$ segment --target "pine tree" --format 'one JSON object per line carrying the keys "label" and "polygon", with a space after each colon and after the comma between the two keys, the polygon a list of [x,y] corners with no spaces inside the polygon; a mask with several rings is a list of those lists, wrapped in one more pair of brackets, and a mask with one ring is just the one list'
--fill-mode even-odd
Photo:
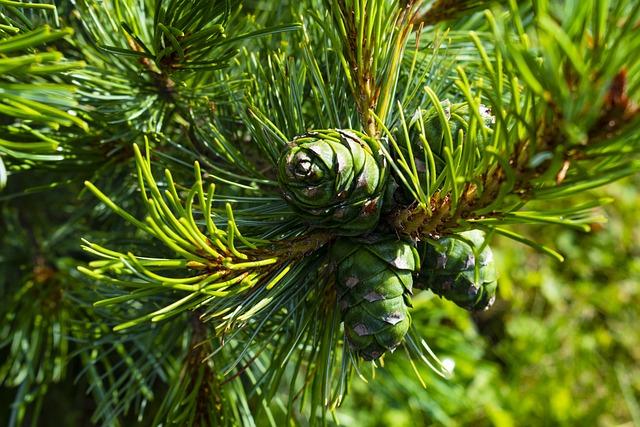
{"label": "pine tree", "polygon": [[387,358],[405,357],[407,365],[426,363],[442,376],[446,371],[411,321],[411,295],[429,289],[469,310],[488,308],[496,292],[489,245],[492,236],[506,236],[562,260],[558,251],[526,237],[516,225],[573,227],[584,231],[601,220],[598,208],[608,200],[591,198],[578,203],[571,197],[638,172],[640,140],[640,36],[640,3],[632,0],[501,0],[309,0],[305,1],[61,0],[54,3],[0,0],[0,294],[4,302],[0,307],[0,384],[14,395],[8,425],[36,425],[50,391],[67,383],[89,394],[95,406],[86,415],[97,425],[237,425],[328,424],[346,397],[353,375],[366,377]]}

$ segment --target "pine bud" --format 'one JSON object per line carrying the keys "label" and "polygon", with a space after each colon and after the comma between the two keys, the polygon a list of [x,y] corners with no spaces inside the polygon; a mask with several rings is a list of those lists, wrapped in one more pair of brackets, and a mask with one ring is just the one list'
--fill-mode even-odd
{"label": "pine bud", "polygon": [[382,200],[388,173],[384,159],[377,150],[378,143],[360,132],[345,130],[318,130],[295,138],[280,157],[278,177],[286,201],[311,224],[320,227],[334,229],[339,235],[358,235],[372,230],[379,220]]}

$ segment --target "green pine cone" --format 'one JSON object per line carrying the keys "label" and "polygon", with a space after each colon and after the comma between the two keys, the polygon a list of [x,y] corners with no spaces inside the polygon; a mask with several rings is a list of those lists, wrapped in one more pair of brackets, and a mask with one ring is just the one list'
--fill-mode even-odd
{"label": "green pine cone", "polygon": [[413,279],[412,275],[419,267],[419,258],[414,247],[405,242],[387,238],[353,239],[342,238],[337,240],[332,249],[332,258],[337,266],[337,285],[338,301],[343,317],[346,336],[351,348],[361,357],[366,360],[378,359],[387,351],[392,351],[401,343],[409,328],[411,321],[408,309],[411,305]]}
{"label": "green pine cone", "polygon": [[428,244],[423,245],[423,265],[418,275],[416,287],[425,287],[431,289],[434,293],[451,301],[463,308],[474,311],[487,309],[494,303],[497,286],[497,275],[492,251],[488,245],[478,253],[484,244],[484,232],[477,230],[472,230],[458,234],[460,238],[448,237],[442,238],[438,241],[439,247]]}
{"label": "green pine cone", "polygon": [[286,201],[311,224],[321,227],[334,229],[339,235],[358,235],[372,230],[378,224],[388,172],[384,159],[379,153],[378,142],[361,133],[348,130],[318,130],[296,137],[280,157],[278,168],[278,178]]}

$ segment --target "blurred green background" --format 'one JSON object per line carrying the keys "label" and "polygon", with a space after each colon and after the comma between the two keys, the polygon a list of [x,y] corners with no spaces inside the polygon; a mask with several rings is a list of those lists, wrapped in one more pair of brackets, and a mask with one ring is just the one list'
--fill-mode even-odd
{"label": "blurred green background", "polygon": [[561,263],[507,239],[495,238],[492,243],[500,275],[498,300],[489,311],[470,316],[453,304],[423,291],[415,300],[414,323],[442,361],[455,365],[453,377],[446,381],[416,362],[426,388],[421,386],[405,357],[387,357],[385,369],[378,371],[373,385],[357,380],[338,417],[345,426],[501,426],[640,426],[640,220],[640,178],[634,177],[603,189],[597,194],[614,197],[614,202],[603,210],[609,222],[593,225],[591,234],[553,226],[524,229],[539,240],[560,250],[567,260]]}

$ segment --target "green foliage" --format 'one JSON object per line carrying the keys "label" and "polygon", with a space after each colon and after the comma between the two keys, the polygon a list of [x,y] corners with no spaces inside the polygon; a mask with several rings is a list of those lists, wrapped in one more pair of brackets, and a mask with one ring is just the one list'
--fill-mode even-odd
{"label": "green foliage", "polygon": [[[0,0],[0,291],[4,301],[0,334],[0,380],[12,403],[7,418],[11,427],[48,421],[37,416],[51,407],[52,390],[68,390],[75,380],[88,392],[83,424],[116,425],[241,425],[330,424],[350,415],[340,404],[382,407],[384,414],[371,410],[371,425],[390,422],[400,401],[424,416],[425,424],[598,423],[638,421],[637,385],[627,372],[637,360],[630,330],[635,320],[633,282],[618,292],[614,280],[625,282],[621,265],[636,269],[626,249],[616,252],[613,235],[625,239],[620,222],[589,237],[578,234],[602,228],[599,206],[611,201],[591,190],[639,171],[640,81],[639,37],[640,6],[633,0],[535,1],[308,0],[304,1],[67,0],[53,4]],[[502,240],[496,257],[502,279],[495,308],[472,316],[425,291],[415,296],[410,329],[408,311],[412,279],[429,255],[413,261],[414,248],[450,242],[450,250],[486,254],[488,249],[454,240],[472,229],[508,238],[569,262],[567,267],[552,267],[526,251],[526,259]],[[615,386],[602,372],[614,374],[625,406],[601,397]],[[591,273],[574,260],[600,256],[605,270]],[[357,275],[366,287],[347,290],[350,276]],[[386,295],[383,301],[367,301],[371,289]],[[471,282],[470,268],[465,267],[455,280]],[[399,325],[379,320],[397,314],[403,315]],[[366,424],[368,415],[358,411],[356,424]],[[359,336],[364,323],[376,333]],[[473,282],[486,271],[473,267]],[[431,277],[431,289],[445,292]],[[388,404],[374,405],[382,394]]]}
{"label": "green foliage", "polygon": [[[0,260],[0,293],[3,303],[0,309],[0,344],[3,356],[0,365],[0,383],[15,390],[13,397],[13,413],[5,416],[10,425],[20,424],[26,417],[36,422],[45,397],[53,384],[62,381],[67,377],[68,363],[73,354],[73,343],[83,332],[85,326],[75,321],[88,317],[86,305],[74,301],[69,294],[79,287],[73,257],[78,251],[70,235],[83,227],[82,221],[69,208],[55,203],[53,198],[39,200],[56,207],[58,211],[45,212],[39,208],[38,199],[24,197],[11,206],[3,205],[0,226],[0,244],[3,250]],[[64,219],[67,215],[77,221],[76,228],[64,227]]]}
{"label": "green foliage", "polygon": [[[24,14],[14,7],[8,7],[0,17],[0,90],[2,97],[0,104],[0,134],[0,190],[6,186],[9,173],[30,168],[35,164],[59,161],[64,158],[64,145],[70,133],[88,131],[88,123],[77,115],[79,105],[75,96],[76,89],[62,78],[69,71],[81,68],[85,62],[66,59],[63,52],[52,46],[65,43],[64,39],[74,33],[72,28],[55,29],[42,22],[42,16],[34,16],[30,13]],[[33,7],[42,10],[47,18],[56,11],[53,5],[38,4]]]}
{"label": "green foliage", "polygon": [[[105,259],[89,263],[89,268],[78,267],[92,278],[134,291],[96,302],[97,307],[166,295],[167,291],[186,294],[169,305],[117,326],[115,331],[135,326],[146,321],[159,322],[184,311],[206,306],[207,317],[225,319],[218,327],[227,330],[233,322],[244,321],[261,309],[264,303],[237,310],[235,303],[227,304],[248,292],[255,293],[255,284],[264,283],[263,291],[268,294],[291,268],[293,259],[301,257],[307,248],[303,247],[298,255],[291,248],[285,254],[291,258],[279,257],[276,252],[270,254],[263,249],[269,240],[254,238],[247,239],[240,232],[230,203],[226,201],[224,215],[218,218],[212,205],[215,195],[215,185],[211,184],[205,194],[199,164],[195,163],[196,183],[190,188],[184,201],[178,194],[169,170],[165,170],[168,188],[163,195],[151,173],[148,146],[145,158],[134,144],[140,191],[147,211],[144,221],[138,220],[128,212],[116,205],[91,183],[86,183],[87,187],[108,206],[142,232],[156,238],[179,256],[165,259],[137,256],[130,252],[124,253],[107,249],[88,241],[83,249]],[[194,205],[195,199],[206,230],[205,235],[194,217]],[[189,271],[189,275],[172,276],[161,273],[173,270]],[[225,316],[233,310],[234,316]],[[219,297],[222,305],[215,304]],[[223,220],[224,228],[219,227]]]}
{"label": "green foliage", "polygon": [[[407,193],[421,204],[396,213],[395,226],[411,236],[427,236],[435,231],[445,233],[452,228],[475,225],[518,239],[523,239],[500,226],[506,223],[558,223],[579,226],[584,222],[583,208],[577,206],[562,212],[515,212],[534,199],[562,198],[631,174],[638,168],[634,157],[623,155],[638,150],[633,121],[637,120],[636,107],[630,103],[628,90],[633,87],[626,70],[635,67],[635,63],[624,66],[615,61],[603,60],[602,46],[621,42],[632,35],[612,26],[605,31],[596,25],[599,20],[615,20],[615,14],[624,11],[633,15],[626,22],[632,23],[638,8],[624,1],[611,10],[578,6],[583,13],[559,13],[567,22],[556,22],[551,29],[547,9],[546,2],[539,2],[534,9],[511,7],[511,13],[496,16],[486,11],[486,21],[468,35],[479,56],[479,61],[471,67],[456,66],[451,89],[440,94],[428,87],[425,91],[428,97],[419,103],[422,120],[436,114],[443,124],[449,121],[440,97],[445,96],[467,104],[470,112],[456,138],[450,126],[444,127],[444,145],[433,144],[423,122],[418,128],[422,130],[417,141],[410,138],[409,120],[400,117],[398,141],[388,133],[395,155],[395,162],[390,159]],[[602,140],[600,133],[611,109],[635,119],[610,122],[616,129]],[[496,122],[487,130],[482,112],[488,107]],[[599,34],[603,41],[593,46],[586,45],[587,34]],[[517,33],[506,35],[512,28],[508,20],[515,20]],[[563,33],[563,25],[576,32],[574,37]],[[432,104],[430,109],[424,108],[424,101]],[[411,104],[404,102],[403,106],[411,111]],[[421,159],[412,153],[424,153]],[[583,53],[575,46],[584,46]],[[527,29],[522,22],[530,22]]]}

